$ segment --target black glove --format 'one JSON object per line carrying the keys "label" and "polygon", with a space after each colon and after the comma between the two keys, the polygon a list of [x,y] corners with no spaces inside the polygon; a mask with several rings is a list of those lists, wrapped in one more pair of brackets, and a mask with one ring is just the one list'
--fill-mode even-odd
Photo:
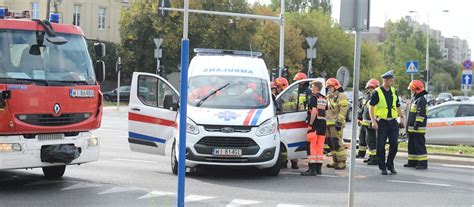
{"label": "black glove", "polygon": [[417,122],[415,122],[414,129],[414,130],[418,130],[419,127]]}
{"label": "black glove", "polygon": [[340,131],[342,128],[342,123],[338,122],[336,122],[335,127],[337,131]]}

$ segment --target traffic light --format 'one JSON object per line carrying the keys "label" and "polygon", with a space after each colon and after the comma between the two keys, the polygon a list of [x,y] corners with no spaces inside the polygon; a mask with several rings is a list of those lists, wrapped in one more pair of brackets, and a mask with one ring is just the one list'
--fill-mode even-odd
{"label": "traffic light", "polygon": [[277,68],[273,68],[272,70],[271,68],[271,79],[272,81],[276,79],[278,76],[278,69]]}
{"label": "traffic light", "polygon": [[288,69],[287,68],[283,68],[282,73],[282,77],[286,78],[288,81],[290,76]]}

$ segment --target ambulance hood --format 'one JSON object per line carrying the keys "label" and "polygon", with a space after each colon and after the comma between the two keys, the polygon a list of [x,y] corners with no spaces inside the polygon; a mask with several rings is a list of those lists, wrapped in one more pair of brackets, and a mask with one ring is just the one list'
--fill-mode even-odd
{"label": "ambulance hood", "polygon": [[198,125],[216,125],[239,126],[258,126],[267,120],[275,116],[273,108],[271,104],[265,108],[255,109],[217,109],[189,106],[188,104],[187,116],[192,120]]}

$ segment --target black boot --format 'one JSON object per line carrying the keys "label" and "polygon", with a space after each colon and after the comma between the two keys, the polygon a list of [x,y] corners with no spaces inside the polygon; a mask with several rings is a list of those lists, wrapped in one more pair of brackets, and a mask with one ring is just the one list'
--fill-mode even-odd
{"label": "black boot", "polygon": [[366,164],[369,165],[378,165],[378,163],[376,157],[377,156],[371,156],[369,159],[371,160]]}
{"label": "black boot", "polygon": [[356,158],[364,158],[366,153],[366,151],[360,151],[359,149],[357,156],[356,154]]}
{"label": "black boot", "polygon": [[316,163],[316,174],[318,175],[322,175],[321,167],[322,169],[322,163]]}
{"label": "black boot", "polygon": [[294,169],[299,169],[298,164],[298,160],[291,160],[291,168]]}
{"label": "black boot", "polygon": [[316,176],[317,172],[316,171],[316,163],[309,163],[308,166],[309,167],[307,171],[303,172],[301,172],[301,175],[304,176]]}

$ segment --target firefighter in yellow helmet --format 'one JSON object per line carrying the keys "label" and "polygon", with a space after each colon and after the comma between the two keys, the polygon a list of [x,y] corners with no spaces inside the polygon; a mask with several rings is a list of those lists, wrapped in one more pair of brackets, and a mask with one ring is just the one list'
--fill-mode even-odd
{"label": "firefighter in yellow helmet", "polygon": [[343,90],[338,80],[334,78],[329,78],[326,82],[326,87],[328,91],[327,99],[328,103],[328,109],[326,113],[327,125],[326,138],[331,148],[331,152],[333,160],[333,164],[327,164],[328,168],[342,169],[346,169],[346,156],[345,149],[343,143],[343,128],[345,124],[346,113],[347,113],[349,103],[347,97],[343,92]]}

